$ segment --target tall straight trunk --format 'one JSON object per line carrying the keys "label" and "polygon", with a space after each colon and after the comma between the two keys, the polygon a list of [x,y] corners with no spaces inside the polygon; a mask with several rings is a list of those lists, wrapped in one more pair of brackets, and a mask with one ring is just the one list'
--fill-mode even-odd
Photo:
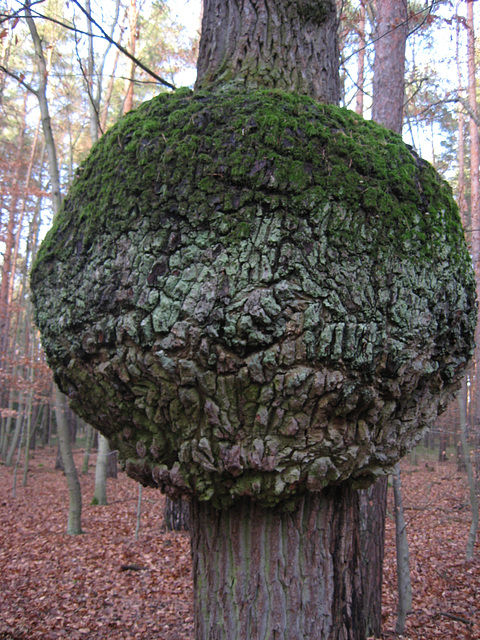
{"label": "tall straight trunk", "polygon": [[83,475],[88,474],[89,466],[89,461],[92,447],[95,436],[95,431],[91,425],[86,425],[85,445],[84,460],[83,458],[82,473]]}
{"label": "tall straight trunk", "polygon": [[[477,230],[480,229],[480,178],[479,174],[480,150],[479,132],[476,120],[478,113],[476,90],[475,39],[473,0],[467,0],[467,50],[468,72],[468,99],[471,115],[469,119],[470,147],[470,213],[472,233],[471,240],[471,250],[477,285],[477,297],[480,297],[480,235]],[[474,408],[475,422],[480,416],[480,321],[476,327],[475,338],[476,344],[474,360],[475,364],[474,389]]]}
{"label": "tall straight trunk", "polygon": [[82,501],[80,484],[73,456],[70,433],[70,428],[66,416],[66,407],[65,396],[55,386],[55,407],[57,423],[59,446],[68,487],[69,495],[69,510],[67,526],[67,534],[74,535],[82,533],[81,520]]}
{"label": "tall straight trunk", "polygon": [[[472,229],[471,222],[469,215],[467,202],[465,196],[465,117],[463,111],[463,106],[459,103],[457,115],[457,129],[458,133],[457,140],[458,181],[457,192],[457,202],[462,218],[463,226],[467,229]],[[463,86],[462,69],[460,59],[460,20],[458,16],[458,3],[457,6],[456,37],[455,57],[457,68],[458,91],[461,95],[463,91]]]}
{"label": "tall straight trunk", "polygon": [[[128,50],[131,55],[135,57],[138,23],[137,25],[138,13],[136,4],[136,0],[130,0],[128,14],[129,12],[129,31],[130,33]],[[133,60],[129,60],[129,70],[126,82],[126,93],[124,101],[123,114],[127,113],[133,108],[134,84],[135,70],[136,66]]]}
{"label": "tall straight trunk", "polygon": [[365,77],[364,73],[365,53],[365,29],[366,11],[365,4],[367,0],[360,0],[358,31],[359,39],[358,45],[359,51],[358,51],[357,74],[357,88],[355,109],[356,113],[363,115],[364,107],[364,83]]}
{"label": "tall straight trunk", "polygon": [[338,70],[337,21],[335,0],[282,0],[205,0],[197,72],[196,89],[227,83],[236,83],[248,88],[269,87],[291,91],[310,96],[320,101],[334,104],[339,102],[340,88]]}
{"label": "tall straight trunk", "polygon": [[408,35],[408,17],[407,0],[381,0],[377,5],[377,17],[374,65],[373,70],[373,88],[372,119],[397,133],[401,133],[403,124],[405,56],[406,39]]}
{"label": "tall straight trunk", "polygon": [[[479,178],[480,146],[478,128],[474,118],[470,117],[469,121],[470,139],[470,162],[471,198],[471,209],[472,229],[480,229],[480,182]],[[472,113],[477,117],[476,76],[475,53],[475,38],[473,4],[473,0],[467,0],[467,48],[468,70],[468,94],[469,106]],[[480,244],[480,234],[474,233],[472,239],[472,246],[473,260],[478,282],[479,276]]]}
{"label": "tall straight trunk", "polygon": [[[406,41],[408,34],[408,9],[406,0],[382,0],[376,3],[377,15],[373,84],[372,109],[372,119],[401,135],[403,126],[403,115],[405,84],[405,59]],[[377,480],[375,492],[371,497],[366,491],[362,492],[360,499],[363,504],[362,511],[367,522],[362,522],[362,546],[368,546],[370,558],[363,566],[365,583],[369,585],[365,592],[366,621],[368,632],[380,636],[381,616],[381,596],[383,572],[383,559],[385,539],[385,522],[388,479],[385,477]],[[367,539],[363,540],[365,534]]]}
{"label": "tall straight trunk", "polygon": [[247,499],[229,508],[217,510],[205,502],[192,502],[191,527],[195,602],[196,640],[265,640],[275,638],[279,640],[359,640],[365,638],[358,529],[358,493],[345,484],[313,494],[308,494],[298,499],[293,511],[261,507]]}
{"label": "tall straight trunk", "polygon": [[49,71],[49,65],[44,53],[42,41],[38,33],[35,22],[32,16],[30,8],[31,0],[27,0],[25,7],[26,21],[33,41],[37,66],[39,82],[38,87],[34,92],[38,100],[40,110],[42,126],[48,156],[52,203],[52,207],[54,215],[58,214],[61,204],[61,183],[55,142],[53,134],[52,126],[47,97],[47,87]]}
{"label": "tall straight trunk", "polygon": [[107,494],[106,489],[107,479],[108,459],[110,447],[107,439],[101,434],[98,435],[98,447],[95,477],[94,498],[93,496],[92,504],[105,505],[107,504]]}
{"label": "tall straight trunk", "polygon": [[400,635],[403,634],[407,615],[412,610],[412,590],[410,573],[408,540],[406,533],[406,525],[404,514],[401,489],[400,468],[398,462],[395,466],[392,477],[394,496],[396,535],[396,553],[397,565],[398,599],[399,599],[398,610],[395,632]]}
{"label": "tall straight trunk", "polygon": [[479,513],[475,479],[470,458],[470,450],[468,445],[467,432],[467,388],[465,378],[458,398],[460,414],[459,426],[461,445],[467,478],[469,491],[471,511],[472,514],[471,523],[466,549],[466,560],[473,560],[474,550],[477,535],[479,519]]}
{"label": "tall straight trunk", "polygon": [[23,391],[20,391],[18,397],[17,413],[14,432],[12,437],[6,458],[5,465],[9,467],[12,463],[13,457],[18,444],[24,418],[24,412],[23,401],[24,395]]}

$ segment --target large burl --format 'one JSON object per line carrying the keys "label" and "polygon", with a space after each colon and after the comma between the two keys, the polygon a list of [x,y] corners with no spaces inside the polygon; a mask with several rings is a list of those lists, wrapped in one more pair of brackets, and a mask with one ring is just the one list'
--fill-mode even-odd
{"label": "large burl", "polygon": [[220,91],[162,95],[131,113],[101,139],[79,171],[62,211],[41,248],[31,278],[37,321],[55,378],[77,412],[112,440],[126,463],[126,472],[143,483],[225,506],[245,494],[267,507],[350,478],[360,485],[388,469],[416,442],[455,393],[472,349],[476,313],[474,277],[456,206],[447,184],[394,134],[346,110],[278,91]]}

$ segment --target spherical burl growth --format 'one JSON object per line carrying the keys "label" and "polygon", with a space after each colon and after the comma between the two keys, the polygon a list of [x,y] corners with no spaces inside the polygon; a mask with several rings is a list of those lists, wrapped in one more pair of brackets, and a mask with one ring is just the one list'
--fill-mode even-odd
{"label": "spherical burl growth", "polygon": [[474,277],[458,214],[448,185],[395,135],[349,111],[278,91],[223,91],[162,95],[128,115],[99,141],[78,173],[62,211],[41,248],[32,275],[32,289],[43,342],[56,379],[75,410],[112,440],[126,462],[127,473],[144,483],[225,506],[245,494],[268,506],[342,480],[368,481],[395,463],[417,440],[453,396],[472,349],[476,311]]}

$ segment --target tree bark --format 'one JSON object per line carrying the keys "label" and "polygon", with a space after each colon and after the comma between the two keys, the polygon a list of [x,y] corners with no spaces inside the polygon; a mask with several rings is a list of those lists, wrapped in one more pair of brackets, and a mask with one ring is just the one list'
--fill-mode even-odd
{"label": "tree bark", "polygon": [[[480,144],[477,124],[474,117],[470,117],[469,121],[470,137],[470,169],[471,191],[471,217],[473,229],[478,229],[480,224]],[[468,100],[470,109],[473,115],[477,116],[476,77],[475,50],[475,39],[473,5],[473,0],[467,0],[467,47],[468,69]],[[479,275],[480,245],[480,233],[473,233],[472,238],[472,257],[478,283]]]}
{"label": "tree bark", "polygon": [[94,495],[92,502],[92,504],[103,505],[107,505],[107,497],[106,488],[107,480],[108,458],[110,449],[108,440],[101,434],[99,434],[98,441],[98,448],[96,465]]}
{"label": "tree bark", "polygon": [[385,543],[385,525],[388,483],[388,476],[380,477],[375,484],[368,488],[359,492],[360,508],[360,534],[363,575],[363,609],[367,636],[373,635],[379,637],[381,633],[382,594],[383,566]]}
{"label": "tree bark", "polygon": [[189,523],[190,505],[186,500],[181,498],[176,500],[171,499],[167,496],[166,498],[164,512],[164,521],[166,529],[172,531],[189,531]]}
{"label": "tree bark", "polygon": [[345,484],[299,498],[293,511],[264,508],[247,499],[230,508],[219,511],[206,502],[192,502],[191,525],[195,602],[196,640],[235,640],[241,638],[252,640],[293,640],[359,640],[365,638],[358,529],[358,493]]}
{"label": "tree bark", "polygon": [[[128,50],[132,56],[135,56],[136,43],[137,39],[137,32],[138,28],[137,23],[138,13],[136,4],[136,0],[130,0],[128,12],[129,18],[129,29],[130,33]],[[128,113],[133,107],[134,87],[135,70],[136,66],[135,62],[131,59],[129,62],[128,76],[125,83],[126,87],[126,93],[124,101],[123,110],[124,114]]]}
{"label": "tree bark", "polygon": [[39,79],[38,89],[34,92],[38,100],[41,116],[42,127],[48,155],[51,186],[52,208],[55,216],[60,209],[62,200],[60,174],[58,166],[56,147],[52,129],[51,121],[47,97],[47,88],[49,69],[44,53],[43,46],[30,10],[30,0],[25,5],[26,21],[29,28],[34,46]]}
{"label": "tree bark", "polygon": [[406,524],[404,515],[401,488],[400,469],[397,462],[392,476],[394,495],[396,534],[396,552],[397,564],[398,598],[399,598],[397,619],[396,623],[395,632],[400,635],[404,632],[407,613],[412,610],[412,592],[410,572],[408,540],[406,534]]}
{"label": "tree bark", "polygon": [[359,46],[357,69],[357,89],[355,109],[356,113],[363,115],[364,107],[364,85],[365,47],[365,31],[366,13],[365,4],[367,0],[360,0],[359,17],[358,31],[359,39],[358,48]]}
{"label": "tree bark", "polygon": [[373,87],[372,119],[377,122],[396,132],[401,134],[403,122],[405,60],[405,53],[406,39],[408,35],[408,12],[406,0],[383,0],[377,3],[377,21],[374,64]]}
{"label": "tree bark", "polygon": [[338,103],[340,92],[338,70],[337,21],[335,0],[281,0],[205,0],[197,72],[196,89],[227,83],[241,84],[248,88],[277,88],[310,96],[322,102]]}
{"label": "tree bark", "polygon": [[473,558],[479,520],[479,513],[475,479],[470,458],[470,452],[467,437],[467,389],[466,382],[464,379],[458,399],[460,414],[460,435],[461,445],[467,476],[472,517],[468,540],[466,547],[466,560],[472,560]]}
{"label": "tree bark", "polygon": [[81,522],[81,517],[82,501],[80,484],[72,452],[70,433],[70,429],[65,416],[66,404],[63,394],[55,386],[55,406],[57,422],[59,445],[69,492],[69,511],[67,527],[67,534],[74,535],[82,533]]}

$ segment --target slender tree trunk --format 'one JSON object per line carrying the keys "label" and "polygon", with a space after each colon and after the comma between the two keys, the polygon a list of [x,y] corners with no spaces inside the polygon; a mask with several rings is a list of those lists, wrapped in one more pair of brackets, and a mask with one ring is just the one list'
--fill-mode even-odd
{"label": "slender tree trunk", "polygon": [[358,530],[358,493],[344,484],[317,494],[308,494],[298,499],[293,512],[264,508],[247,499],[230,508],[218,511],[208,503],[192,502],[191,527],[195,600],[196,640],[271,640],[359,640],[365,638]]}
{"label": "slender tree trunk", "polygon": [[[404,85],[405,81],[405,56],[406,40],[408,33],[406,0],[383,0],[377,3],[377,17],[373,85],[372,119],[401,135],[403,124]],[[361,492],[360,498],[362,518],[361,533],[364,564],[363,563],[364,579],[365,617],[368,634],[380,635],[381,627],[381,609],[386,507],[388,480],[386,476],[379,479],[373,488]]]}
{"label": "slender tree trunk", "polygon": [[365,23],[366,13],[365,4],[367,0],[360,0],[358,31],[359,39],[358,46],[359,50],[358,52],[357,75],[357,87],[355,112],[363,116],[364,106],[364,84],[365,76],[364,72],[365,54]]}
{"label": "slender tree trunk", "polygon": [[[128,51],[134,56],[136,47],[138,23],[138,14],[136,0],[130,0],[129,9],[129,30],[130,34]],[[124,114],[128,112],[133,108],[134,86],[135,70],[136,66],[132,59],[129,63],[129,70],[128,77],[126,81],[126,93],[124,103],[123,112]]]}
{"label": "slender tree trunk", "polygon": [[[471,203],[471,209],[472,227],[476,229],[480,228],[480,180],[479,175],[480,153],[480,144],[477,125],[474,118],[469,118],[470,138],[470,155]],[[478,111],[477,104],[476,89],[475,40],[473,0],[467,0],[467,47],[468,69],[468,95],[470,110],[476,116]],[[480,234],[474,233],[472,242],[474,267],[478,276],[480,253]]]}
{"label": "slender tree trunk", "polygon": [[85,448],[82,470],[82,474],[84,475],[88,474],[89,464],[90,455],[93,443],[95,431],[91,425],[86,425]]}
{"label": "slender tree trunk", "polygon": [[107,495],[106,490],[107,478],[108,458],[110,447],[107,439],[101,434],[99,434],[98,441],[98,449],[96,466],[94,496],[91,504],[106,505],[107,503]]}
{"label": "slender tree trunk", "polygon": [[59,444],[62,459],[69,492],[69,511],[67,527],[67,534],[74,535],[82,533],[81,522],[81,517],[82,501],[80,484],[72,452],[70,433],[70,429],[66,417],[66,403],[63,395],[55,386],[55,404]]}
{"label": "slender tree trunk", "polygon": [[479,520],[479,513],[475,482],[470,456],[470,451],[467,438],[467,390],[465,378],[462,383],[461,391],[458,398],[460,413],[460,418],[459,425],[461,445],[467,476],[469,491],[472,519],[466,549],[466,560],[472,560],[473,558]]}
{"label": "slender tree trunk", "polygon": [[30,7],[30,0],[27,0],[25,8],[26,17],[26,21],[29,28],[34,46],[36,60],[37,64],[39,83],[38,89],[34,92],[38,100],[40,111],[42,125],[49,163],[49,169],[51,185],[52,205],[54,215],[58,213],[61,205],[61,186],[55,142],[53,134],[46,92],[49,72],[49,66],[45,57],[43,49],[42,42],[31,14]]}
{"label": "slender tree trunk", "polygon": [[141,526],[141,521],[142,501],[143,487],[139,482],[138,485],[138,492],[137,509],[136,520],[135,539],[138,540]]}
{"label": "slender tree trunk", "polygon": [[18,397],[18,403],[16,420],[15,424],[15,428],[10,444],[6,458],[5,465],[9,467],[12,463],[13,458],[19,439],[23,423],[24,417],[24,412],[23,401],[24,395],[23,391],[20,391]]}
{"label": "slender tree trunk", "polygon": [[405,64],[405,49],[408,32],[407,18],[408,18],[407,0],[381,0],[377,5],[377,19],[374,66],[373,87],[372,119],[397,133],[401,133],[403,125],[404,88]]}
{"label": "slender tree trunk", "polygon": [[396,534],[396,548],[397,568],[398,590],[399,604],[395,632],[400,635],[403,634],[407,615],[412,610],[412,591],[410,574],[408,541],[406,533],[406,525],[403,508],[401,488],[400,468],[397,462],[392,478],[394,495]]}
{"label": "slender tree trunk", "polygon": [[276,88],[311,96],[320,101],[330,103],[338,103],[340,90],[338,70],[337,27],[336,5],[334,0],[282,0],[205,0],[202,24],[202,37],[200,42],[196,88],[200,89],[209,86],[227,83],[235,83],[250,88]]}

